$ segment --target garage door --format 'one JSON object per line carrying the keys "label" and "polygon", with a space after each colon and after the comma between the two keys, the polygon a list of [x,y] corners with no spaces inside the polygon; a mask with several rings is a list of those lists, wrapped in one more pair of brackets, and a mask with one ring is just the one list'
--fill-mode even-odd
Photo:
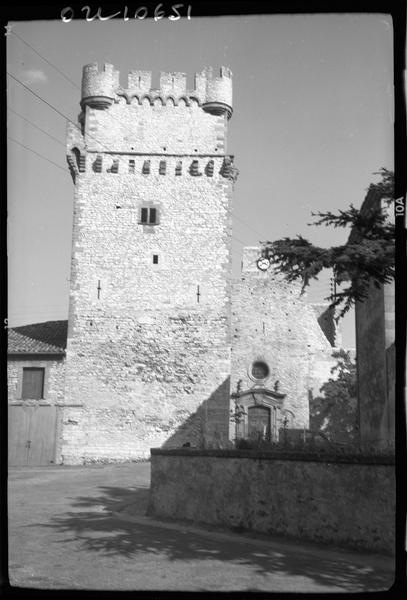
{"label": "garage door", "polygon": [[54,463],[55,459],[56,421],[56,406],[29,406],[19,405],[17,406],[9,406],[9,423],[8,434],[9,466],[46,466]]}

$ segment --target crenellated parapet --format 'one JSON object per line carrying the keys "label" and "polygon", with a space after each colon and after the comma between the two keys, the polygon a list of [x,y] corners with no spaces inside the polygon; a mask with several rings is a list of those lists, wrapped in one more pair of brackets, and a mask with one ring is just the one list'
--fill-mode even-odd
{"label": "crenellated parapet", "polygon": [[218,76],[214,76],[212,67],[208,67],[195,75],[195,85],[193,90],[187,90],[187,78],[185,73],[179,72],[168,73],[163,71],[160,76],[159,89],[151,88],[152,74],[148,71],[134,70],[128,73],[127,88],[120,87],[119,72],[110,64],[106,64],[100,70],[96,62],[83,67],[81,105],[104,110],[124,96],[128,104],[135,102],[141,104],[147,99],[150,104],[179,105],[189,106],[193,103],[199,104],[205,112],[216,115],[226,115],[229,119],[233,112],[232,89],[232,74],[229,68],[221,67]]}

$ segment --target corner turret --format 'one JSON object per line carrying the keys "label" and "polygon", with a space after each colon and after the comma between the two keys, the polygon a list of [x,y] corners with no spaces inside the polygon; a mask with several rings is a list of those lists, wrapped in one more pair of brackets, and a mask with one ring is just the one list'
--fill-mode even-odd
{"label": "corner turret", "polygon": [[202,74],[205,75],[206,81],[206,94],[205,101],[202,106],[205,111],[215,115],[219,115],[226,114],[229,120],[232,115],[233,110],[232,95],[232,73],[230,69],[222,66],[220,69],[220,77],[213,77],[212,68],[205,68]]}
{"label": "corner turret", "polygon": [[103,68],[103,70],[99,70],[98,63],[91,63],[83,67],[82,84],[82,93],[81,104],[82,108],[89,106],[98,109],[104,109],[108,107],[113,103],[115,96],[115,92],[119,85],[119,71],[115,70],[113,65],[106,63]]}

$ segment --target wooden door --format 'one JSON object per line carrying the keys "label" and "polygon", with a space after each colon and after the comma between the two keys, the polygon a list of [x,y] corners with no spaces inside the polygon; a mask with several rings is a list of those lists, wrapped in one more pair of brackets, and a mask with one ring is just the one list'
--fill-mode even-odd
{"label": "wooden door", "polygon": [[9,465],[12,466],[20,466],[28,464],[28,451],[27,442],[29,438],[29,426],[30,416],[28,410],[23,410],[23,406],[8,406],[8,435]]}
{"label": "wooden door", "polygon": [[256,406],[248,408],[248,434],[249,438],[254,437],[256,438],[261,437],[266,440],[270,441],[270,408],[265,406]]}
{"label": "wooden door", "polygon": [[45,466],[54,463],[55,457],[56,422],[56,407],[52,406],[28,406],[21,405],[17,406],[9,406],[9,466]]}

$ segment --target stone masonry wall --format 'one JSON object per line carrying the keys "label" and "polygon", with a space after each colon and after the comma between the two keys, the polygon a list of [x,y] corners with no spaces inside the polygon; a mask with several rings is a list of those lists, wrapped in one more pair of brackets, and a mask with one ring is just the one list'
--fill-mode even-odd
{"label": "stone masonry wall", "polygon": [[[85,107],[84,139],[71,128],[68,132],[68,155],[75,182],[75,200],[65,403],[61,461],[67,464],[101,461],[125,460],[147,457],[152,445],[178,446],[187,441],[193,443],[203,435],[215,439],[227,438],[230,364],[230,208],[232,185],[223,151],[226,129],[226,117],[207,113],[196,103],[180,106],[132,102],[120,101],[103,110]],[[141,207],[155,207],[159,213],[156,226],[140,223]]]}
{"label": "stone masonry wall", "polygon": [[371,551],[393,554],[395,550],[395,506],[396,502],[394,461],[378,464],[378,458],[356,462],[335,458],[327,459],[298,456],[287,457],[252,451],[197,451],[185,449],[170,451],[151,449],[151,483],[148,515],[160,518],[170,518],[251,530],[321,543],[330,543]]}
{"label": "stone masonry wall", "polygon": [[265,385],[273,389],[274,381],[279,380],[279,391],[286,394],[283,407],[294,412],[295,417],[292,427],[309,427],[309,390],[317,391],[325,379],[329,377],[329,370],[334,362],[331,357],[333,349],[319,326],[314,310],[301,299],[298,286],[288,283],[270,269],[266,272],[262,272],[256,268],[256,260],[261,254],[259,248],[244,248],[243,270],[241,278],[233,283],[232,292],[232,361],[231,390],[235,391],[240,380],[242,391],[255,385],[249,376],[250,365],[256,360],[264,360],[270,368],[270,376]]}
{"label": "stone masonry wall", "polygon": [[[197,154],[223,154],[225,150],[226,134],[226,119],[224,115],[216,116],[204,112],[197,102],[193,101],[189,107],[182,101],[177,107],[171,102],[164,106],[161,101],[152,106],[147,98],[140,105],[135,101],[128,105],[123,97],[106,111],[86,107],[86,114],[88,150],[104,152],[109,149],[116,153],[152,153],[172,155]],[[114,154],[114,159],[120,155]]]}
{"label": "stone masonry wall", "polygon": [[[360,423],[360,433],[362,443],[368,446],[372,445],[385,447],[394,445],[394,398],[395,382],[391,372],[388,352],[395,340],[395,286],[394,281],[378,288],[371,282],[367,298],[362,302],[357,302],[355,307],[356,345]],[[392,210],[392,203],[388,204],[380,191],[371,186],[364,200],[361,209],[361,214],[367,214],[372,210],[379,210],[385,215],[388,222],[394,223],[394,214]],[[348,240],[354,243],[358,241],[358,231],[353,229]]]}
{"label": "stone masonry wall", "polygon": [[379,289],[372,284],[369,295],[365,301],[356,303],[356,325],[358,380],[358,390],[360,410],[360,428],[362,441],[367,444],[377,444],[385,446],[394,442],[394,409],[393,402],[395,382],[394,376],[388,376],[387,354],[394,341],[394,282]]}

